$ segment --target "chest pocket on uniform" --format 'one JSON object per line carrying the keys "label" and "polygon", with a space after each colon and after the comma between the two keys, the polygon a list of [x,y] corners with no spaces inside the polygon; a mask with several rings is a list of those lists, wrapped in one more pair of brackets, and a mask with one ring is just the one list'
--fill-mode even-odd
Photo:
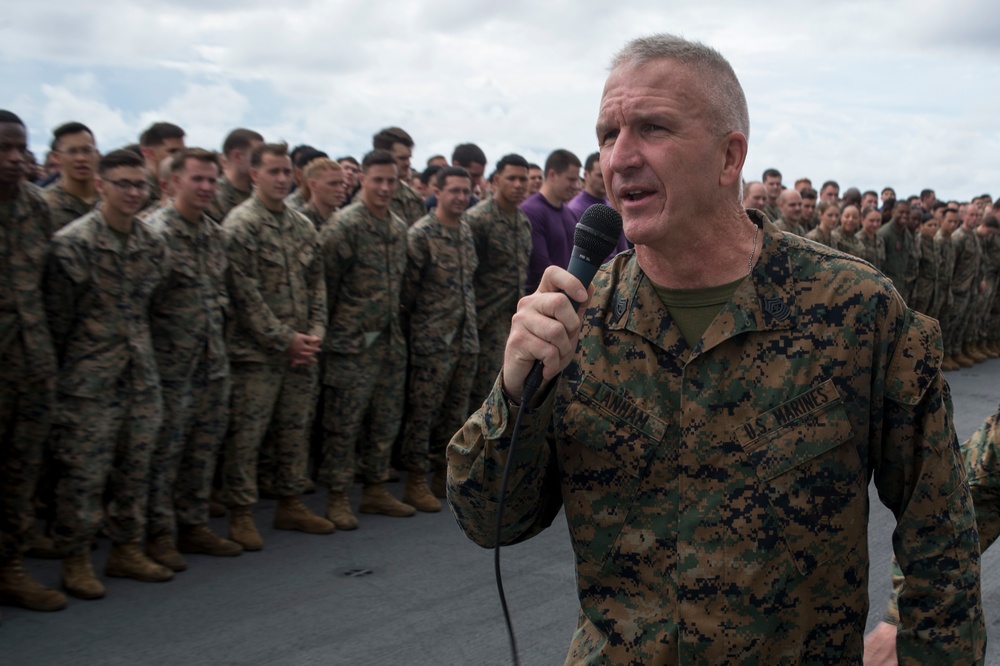
{"label": "chest pocket on uniform", "polygon": [[854,434],[835,384],[830,380],[736,428],[736,435],[757,474],[761,490],[767,497],[790,553],[800,573],[805,574],[826,562],[849,551],[866,532],[864,503],[867,493],[864,470],[855,447],[849,442]]}
{"label": "chest pocket on uniform", "polygon": [[567,520],[578,559],[602,566],[618,542],[620,533],[630,513],[650,455],[666,432],[666,423],[645,412],[612,387],[586,374],[557,426],[566,435],[559,438],[563,493]]}

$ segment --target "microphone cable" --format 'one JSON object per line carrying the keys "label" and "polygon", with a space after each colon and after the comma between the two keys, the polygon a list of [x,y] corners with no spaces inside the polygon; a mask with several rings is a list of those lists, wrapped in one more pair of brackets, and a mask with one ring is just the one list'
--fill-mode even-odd
{"label": "microphone cable", "polygon": [[540,361],[535,361],[531,371],[526,379],[512,432],[508,453],[501,480],[501,485],[497,505],[497,516],[495,530],[494,565],[496,582],[507,631],[514,666],[520,666],[516,640],[504,591],[500,563],[500,549],[503,518],[508,482],[521,425],[526,406],[533,398],[541,383],[542,377],[542,365]]}

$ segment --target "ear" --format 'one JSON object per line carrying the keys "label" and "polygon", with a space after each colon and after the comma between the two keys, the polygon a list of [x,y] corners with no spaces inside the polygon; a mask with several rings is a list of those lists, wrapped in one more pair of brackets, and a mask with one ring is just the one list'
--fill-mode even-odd
{"label": "ear", "polygon": [[154,158],[154,153],[152,148],[148,147],[140,147],[140,151],[146,160],[150,160]]}
{"label": "ear", "polygon": [[733,131],[726,135],[722,144],[724,151],[722,169],[720,175],[720,185],[727,188],[737,183],[741,177],[743,167],[747,154],[748,145],[747,138],[741,132]]}
{"label": "ear", "polygon": [[100,196],[100,198],[105,198],[105,184],[102,178],[98,175],[99,176],[95,176],[95,187],[97,192]]}
{"label": "ear", "polygon": [[258,179],[259,169],[255,167],[251,167],[249,171],[250,176],[252,184],[256,184]]}

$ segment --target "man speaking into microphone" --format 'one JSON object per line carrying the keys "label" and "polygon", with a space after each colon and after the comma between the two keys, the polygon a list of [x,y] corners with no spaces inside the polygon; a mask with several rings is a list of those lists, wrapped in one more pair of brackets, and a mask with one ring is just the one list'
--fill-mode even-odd
{"label": "man speaking into microphone", "polygon": [[741,207],[741,176],[750,131],[746,101],[733,69],[716,50],[666,34],[630,41],[612,62],[596,122],[601,167],[611,204],[623,217],[625,235],[636,245],[599,270],[591,292],[560,267],[548,268],[536,293],[519,301],[505,353],[503,370],[487,400],[449,444],[448,496],[461,528],[477,544],[492,547],[501,479],[525,379],[536,359],[544,363],[544,381],[526,410],[511,466],[500,543],[520,542],[548,527],[563,506],[575,553],[580,614],[567,664],[860,664],[868,601],[868,483],[873,477],[881,499],[898,518],[892,544],[904,575],[897,646],[901,662],[972,664],[982,661],[984,645],[976,524],[951,418],[950,394],[940,371],[941,343],[937,323],[907,309],[888,279],[860,260],[778,231],[764,215]]}

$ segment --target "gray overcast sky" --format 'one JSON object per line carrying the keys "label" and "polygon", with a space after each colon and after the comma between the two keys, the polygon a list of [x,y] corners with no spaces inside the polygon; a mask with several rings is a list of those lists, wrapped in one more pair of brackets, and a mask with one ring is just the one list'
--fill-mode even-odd
{"label": "gray overcast sky", "polygon": [[527,0],[486,3],[471,1],[298,0],[290,4],[258,0],[118,0],[21,3],[5,0],[0,26],[0,100],[28,123],[32,146],[41,157],[53,127],[73,118],[91,126],[103,151],[136,141],[139,131],[158,119],[176,122],[188,131],[188,144],[219,149],[224,133],[236,126],[253,127],[270,139],[312,144],[336,156],[364,154],[375,131],[390,124],[403,127],[416,139],[415,166],[465,140],[477,142],[492,160],[513,151],[540,163],[552,148],[570,148],[582,158],[595,150],[594,124],[609,58],[628,38],[653,32],[673,32],[714,45],[731,61],[746,90],[751,116],[750,150],[744,175],[751,181],[772,165],[782,171],[788,186],[801,175],[869,190],[892,184],[902,196],[933,186],[941,198],[967,199],[985,192],[1000,197],[1000,94],[1000,4],[992,0],[887,0],[804,2]]}

